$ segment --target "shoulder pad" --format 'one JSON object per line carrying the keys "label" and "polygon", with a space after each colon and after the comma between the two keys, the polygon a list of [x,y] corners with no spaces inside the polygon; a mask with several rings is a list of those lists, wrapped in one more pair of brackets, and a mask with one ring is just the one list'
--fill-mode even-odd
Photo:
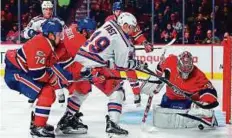
{"label": "shoulder pad", "polygon": [[35,22],[41,20],[42,20],[46,19],[40,15],[38,16],[37,16],[31,19]]}

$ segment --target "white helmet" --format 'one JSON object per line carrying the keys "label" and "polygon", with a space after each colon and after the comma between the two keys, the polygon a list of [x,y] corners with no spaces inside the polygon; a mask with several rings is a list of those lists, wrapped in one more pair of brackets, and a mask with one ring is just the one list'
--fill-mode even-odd
{"label": "white helmet", "polygon": [[41,5],[41,8],[44,9],[49,8],[53,8],[53,5],[51,1],[43,1]]}
{"label": "white helmet", "polygon": [[133,26],[137,26],[137,21],[135,17],[135,16],[130,13],[126,12],[124,12],[120,14],[117,20],[117,22],[120,26],[124,26],[122,25],[127,24]]}

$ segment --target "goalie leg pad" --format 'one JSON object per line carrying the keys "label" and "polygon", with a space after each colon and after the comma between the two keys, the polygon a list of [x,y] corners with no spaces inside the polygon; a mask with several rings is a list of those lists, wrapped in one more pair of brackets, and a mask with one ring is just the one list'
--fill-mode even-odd
{"label": "goalie leg pad", "polygon": [[177,109],[163,108],[159,106],[155,106],[154,108],[153,106],[153,124],[155,127],[162,128],[172,129],[185,128],[193,128],[198,126],[199,125],[199,121],[198,121],[178,115],[178,113],[183,114],[187,114],[188,110],[187,109],[185,110]]}

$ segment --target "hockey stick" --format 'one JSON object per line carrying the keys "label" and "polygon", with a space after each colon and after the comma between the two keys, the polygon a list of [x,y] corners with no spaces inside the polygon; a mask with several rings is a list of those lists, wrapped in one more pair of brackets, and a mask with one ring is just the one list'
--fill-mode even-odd
{"label": "hockey stick", "polygon": [[[150,110],[150,108],[152,101],[154,93],[153,91],[153,94],[149,95],[149,96],[146,107],[144,113],[142,121],[143,124],[145,124],[147,117],[147,115]],[[161,90],[164,84],[159,84],[156,88],[155,92],[156,90],[156,94],[157,93]],[[161,56],[162,60],[164,60],[165,56],[166,50],[166,48]],[[174,39],[172,43],[176,42],[175,41]],[[150,70],[147,71],[150,72]],[[170,44],[171,46],[171,43]]]}
{"label": "hockey stick", "polygon": [[[160,81],[158,80],[154,80],[142,79],[136,78],[138,79],[133,78],[123,77],[109,77],[107,79],[123,80],[131,80],[136,81],[147,82],[151,83],[160,84]],[[83,79],[74,80],[70,80],[68,81],[69,83],[76,82],[87,81],[91,81],[91,78],[81,78]]]}
{"label": "hockey stick", "polygon": [[[152,48],[153,50],[156,49],[162,49],[166,48],[171,45],[176,41],[176,38],[175,38],[173,39],[169,42],[169,43],[165,45],[160,47],[156,47],[156,46]],[[144,50],[146,48],[143,47],[141,48],[135,48],[135,50]],[[166,50],[165,49],[165,51],[166,51]]]}
{"label": "hockey stick", "polygon": [[[213,116],[213,120],[214,118],[213,123],[210,123],[210,122],[203,119],[199,117],[188,114],[181,113],[177,113],[177,114],[182,116],[185,117],[198,121],[210,127],[218,126],[217,120],[216,120],[215,116]],[[200,128],[200,124],[198,125],[199,129],[203,130],[202,129],[204,128]]]}

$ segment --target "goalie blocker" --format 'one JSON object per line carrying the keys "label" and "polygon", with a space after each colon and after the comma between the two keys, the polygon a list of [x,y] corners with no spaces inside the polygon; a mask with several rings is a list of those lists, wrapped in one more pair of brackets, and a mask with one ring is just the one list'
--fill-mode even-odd
{"label": "goalie blocker", "polygon": [[[153,122],[154,126],[164,128],[187,128],[196,127],[202,123],[208,126],[214,126],[216,121],[213,110],[212,109],[218,105],[217,97],[217,93],[215,89],[210,82],[206,77],[203,72],[194,65],[193,66],[193,62],[191,53],[185,51],[177,56],[171,55],[168,57],[157,66],[157,74],[165,74],[167,70],[170,72],[170,76],[169,81],[179,89],[176,89],[166,86],[166,92],[163,96],[160,106],[153,108]],[[195,105],[199,103],[201,105],[207,106],[207,108],[203,109]],[[178,91],[183,89],[185,93]]]}

